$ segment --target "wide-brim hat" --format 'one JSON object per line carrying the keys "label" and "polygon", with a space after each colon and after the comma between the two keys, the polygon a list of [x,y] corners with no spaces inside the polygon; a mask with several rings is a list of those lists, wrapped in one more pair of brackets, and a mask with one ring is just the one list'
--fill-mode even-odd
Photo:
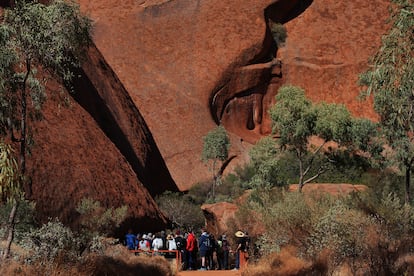
{"label": "wide-brim hat", "polygon": [[245,234],[241,231],[237,231],[235,234],[235,236],[240,238],[245,236]]}

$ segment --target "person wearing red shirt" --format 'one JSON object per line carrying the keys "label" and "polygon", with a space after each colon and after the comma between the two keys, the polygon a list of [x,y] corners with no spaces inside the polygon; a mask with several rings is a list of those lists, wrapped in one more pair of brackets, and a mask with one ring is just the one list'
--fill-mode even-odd
{"label": "person wearing red shirt", "polygon": [[186,247],[188,259],[188,270],[195,270],[196,268],[197,245],[197,241],[195,236],[193,230],[190,230],[187,239],[187,243]]}

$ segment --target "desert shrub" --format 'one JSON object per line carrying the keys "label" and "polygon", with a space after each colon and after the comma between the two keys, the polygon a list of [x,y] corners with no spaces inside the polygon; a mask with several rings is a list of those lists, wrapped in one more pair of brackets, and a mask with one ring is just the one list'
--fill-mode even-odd
{"label": "desert shrub", "polygon": [[287,31],[286,27],[282,24],[280,23],[276,23],[272,21],[269,21],[269,25],[272,35],[273,38],[277,46],[280,47],[284,46],[287,36]]}
{"label": "desert shrub", "polygon": [[201,183],[197,183],[190,188],[186,196],[189,200],[195,204],[201,205],[202,204],[207,200],[209,191],[210,191],[211,187],[211,182],[199,182]]}
{"label": "desert shrub", "polygon": [[114,229],[115,227],[119,227],[120,223],[125,219],[128,210],[127,206],[123,206],[115,209],[111,208],[107,208],[103,207],[99,201],[96,201],[90,198],[83,198],[75,210],[81,215],[80,222],[83,227],[83,230],[90,232],[96,235],[106,235],[110,233],[111,229]]}
{"label": "desert shrub", "polygon": [[[35,203],[25,200],[21,200],[19,203],[19,207],[17,210],[17,214],[15,220],[14,236],[16,241],[18,242],[22,239],[23,235],[31,229],[37,226],[35,219]],[[12,205],[9,201],[3,205],[0,205],[0,223],[1,221],[0,230],[0,237],[3,237],[5,234],[6,227],[5,223],[7,223],[10,213]]]}
{"label": "desert shrub", "polygon": [[[106,208],[102,206],[100,202],[89,198],[83,198],[75,210],[80,214],[80,226],[79,233],[82,240],[84,249],[89,249],[93,241],[99,241],[98,236],[106,236],[111,233],[111,231],[120,225],[125,218],[127,214],[127,206],[123,206],[115,209],[111,208]],[[93,245],[98,247],[98,245]]]}
{"label": "desert shrub", "polygon": [[173,269],[167,259],[161,256],[147,257],[149,256],[136,256],[128,252],[124,252],[124,254],[114,256],[90,255],[80,269],[80,274],[83,275],[138,275],[165,276],[173,276],[174,274]]}
{"label": "desert shrub", "polygon": [[64,255],[68,260],[75,259],[79,251],[80,245],[80,241],[73,233],[70,228],[66,227],[56,219],[50,221],[39,228],[26,233],[21,243],[24,248],[28,249],[31,253],[30,258],[26,261],[36,261],[44,264],[51,263],[59,256]]}
{"label": "desert shrub", "polygon": [[324,215],[319,218],[315,225],[314,229],[309,238],[309,242],[308,251],[317,255],[326,250],[331,253],[327,257],[328,267],[333,269],[347,262],[354,274],[363,267],[368,252],[367,233],[372,234],[371,228],[375,231],[376,226],[370,218],[362,212],[358,210],[351,209],[345,205],[342,201],[338,201],[335,205],[328,209]]}
{"label": "desert shrub", "polygon": [[288,244],[301,247],[305,245],[305,239],[309,234],[313,227],[312,207],[308,200],[305,200],[305,196],[300,193],[289,193],[282,190],[265,190],[252,193],[250,203],[251,209],[260,214],[260,219],[264,226],[265,230],[263,234],[259,237],[258,242],[262,252],[261,253],[265,255],[274,252],[280,251],[281,246]]}
{"label": "desert shrub", "polygon": [[185,195],[178,193],[171,192],[167,191],[161,195],[156,197],[156,202],[160,208],[164,213],[172,222],[174,227],[183,228],[189,229],[193,227],[198,228],[204,225],[204,217],[199,205],[191,201],[189,197]]}
{"label": "desert shrub", "polygon": [[[336,151],[329,156],[331,164],[328,170],[318,178],[316,182],[324,183],[352,183],[356,184],[363,183],[362,181],[364,173],[365,173],[371,169],[371,166],[368,159],[362,156],[356,155],[347,151]],[[314,169],[310,174],[312,175],[316,173]]]}

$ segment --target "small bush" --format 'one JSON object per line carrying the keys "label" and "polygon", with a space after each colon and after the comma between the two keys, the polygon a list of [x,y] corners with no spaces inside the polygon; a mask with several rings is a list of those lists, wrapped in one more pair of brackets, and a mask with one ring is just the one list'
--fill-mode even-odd
{"label": "small bush", "polygon": [[[22,200],[19,202],[19,206],[17,210],[17,214],[15,220],[15,226],[14,237],[18,244],[21,239],[22,239],[23,235],[31,229],[37,226],[37,224],[35,221],[35,204],[32,202],[26,200]],[[0,232],[0,237],[3,237],[5,234],[6,226],[10,213],[12,206],[13,205],[9,202],[3,205],[0,205],[0,219],[1,223]]]}
{"label": "small bush", "polygon": [[204,224],[204,217],[199,205],[192,202],[188,196],[179,193],[175,193],[167,191],[161,195],[156,197],[156,201],[158,205],[167,217],[171,220],[175,227],[182,228],[201,228]]}
{"label": "small bush", "polygon": [[82,231],[90,232],[92,236],[101,235],[106,235],[110,233],[112,229],[119,226],[121,222],[125,219],[128,210],[127,206],[123,206],[115,209],[111,208],[106,208],[102,206],[100,202],[89,198],[83,198],[75,210],[80,213],[81,217],[80,221],[83,228]]}
{"label": "small bush", "polygon": [[271,29],[272,36],[278,47],[283,47],[287,37],[287,32],[286,28],[283,24],[277,23],[270,21],[269,23],[270,31]]}
{"label": "small bush", "polygon": [[33,261],[37,261],[43,264],[51,263],[59,256],[63,255],[70,260],[74,259],[78,254],[80,246],[79,240],[75,236],[71,230],[56,219],[45,224],[41,228],[32,230],[32,231],[26,234],[22,241],[22,246],[31,251],[31,254],[29,262]]}

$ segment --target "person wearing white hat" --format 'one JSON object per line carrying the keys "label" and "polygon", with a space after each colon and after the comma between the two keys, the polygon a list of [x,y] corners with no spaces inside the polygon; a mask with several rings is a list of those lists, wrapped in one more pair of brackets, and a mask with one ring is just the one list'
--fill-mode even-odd
{"label": "person wearing white hat", "polygon": [[144,234],[139,241],[138,248],[139,249],[145,251],[146,251],[150,250],[150,246],[151,246],[148,240],[147,240],[148,238],[146,234]]}
{"label": "person wearing white hat", "polygon": [[244,240],[245,235],[244,232],[240,231],[238,231],[235,233],[237,246],[236,251],[235,262],[235,266],[234,270],[239,270],[240,268],[240,253],[245,250],[245,238]]}

